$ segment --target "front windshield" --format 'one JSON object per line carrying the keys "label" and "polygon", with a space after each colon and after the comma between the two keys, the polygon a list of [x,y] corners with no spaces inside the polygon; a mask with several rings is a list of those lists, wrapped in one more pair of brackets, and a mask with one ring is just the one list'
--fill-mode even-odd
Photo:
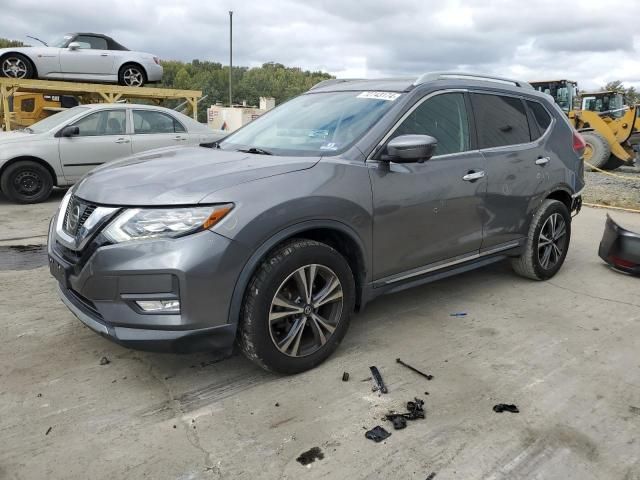
{"label": "front windshield", "polygon": [[62,124],[73,117],[82,112],[89,109],[86,107],[78,106],[60,112],[46,118],[30,126],[26,130],[32,133],[42,133],[50,130]]}
{"label": "front windshield", "polygon": [[260,149],[274,154],[297,156],[336,155],[350,147],[386,113],[393,103],[402,94],[390,92],[374,92],[346,91],[342,92],[314,93],[302,95],[287,102],[270,112],[260,117],[220,142],[220,148],[227,150]]}
{"label": "front windshield", "polygon": [[63,36],[61,36],[52,41],[48,43],[48,46],[53,47],[62,48],[66,46],[68,42],[72,37],[72,35],[70,34],[66,34]]}

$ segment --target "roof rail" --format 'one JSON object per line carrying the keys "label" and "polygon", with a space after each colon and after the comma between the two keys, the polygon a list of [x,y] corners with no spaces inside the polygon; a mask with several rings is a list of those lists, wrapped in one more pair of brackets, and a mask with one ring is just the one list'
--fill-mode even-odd
{"label": "roof rail", "polygon": [[352,81],[359,80],[361,79],[347,79],[343,78],[341,79],[333,78],[335,79],[330,79],[322,81],[316,84],[309,89],[309,91],[319,88],[335,84],[347,82]]}
{"label": "roof rail", "polygon": [[461,72],[429,72],[420,76],[414,83],[416,86],[427,82],[449,78],[461,78],[474,79],[484,81],[489,81],[507,84],[522,88],[533,88],[528,82],[496,76]]}

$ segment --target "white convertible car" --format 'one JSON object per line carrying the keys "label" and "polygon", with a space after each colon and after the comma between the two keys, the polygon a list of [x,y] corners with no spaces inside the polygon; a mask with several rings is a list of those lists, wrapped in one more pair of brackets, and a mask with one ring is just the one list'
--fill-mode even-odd
{"label": "white convertible car", "polygon": [[148,53],[131,51],[106,35],[90,33],[70,33],[48,45],[29,47],[20,47],[0,49],[0,76],[27,79],[32,78],[117,83],[124,86],[141,87],[146,83],[159,82],[162,78],[163,70],[158,57]]}
{"label": "white convertible car", "polygon": [[54,186],[62,187],[71,185],[92,169],[101,164],[157,148],[177,146],[190,146],[216,142],[226,134],[222,131],[215,131],[180,113],[162,107],[131,104],[96,104],[77,106],[46,118],[21,131],[0,132],[0,188],[8,199],[20,203],[37,203],[46,200]]}

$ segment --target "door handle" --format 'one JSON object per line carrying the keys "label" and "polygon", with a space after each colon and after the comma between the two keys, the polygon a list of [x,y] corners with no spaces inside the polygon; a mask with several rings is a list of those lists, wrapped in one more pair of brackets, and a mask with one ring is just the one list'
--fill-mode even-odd
{"label": "door handle", "polygon": [[469,171],[467,174],[462,177],[463,180],[473,182],[484,177],[485,175],[485,171]]}
{"label": "door handle", "polygon": [[110,55],[106,53],[102,53],[101,55],[102,57],[106,57]]}
{"label": "door handle", "polygon": [[174,140],[177,141],[181,141],[186,140],[186,137],[178,136],[174,137]]}
{"label": "door handle", "polygon": [[550,158],[548,157],[539,157],[535,162],[536,165],[544,166],[545,165],[550,161]]}
{"label": "door handle", "polygon": [[118,144],[123,144],[130,143],[130,140],[125,138],[120,138],[114,142]]}

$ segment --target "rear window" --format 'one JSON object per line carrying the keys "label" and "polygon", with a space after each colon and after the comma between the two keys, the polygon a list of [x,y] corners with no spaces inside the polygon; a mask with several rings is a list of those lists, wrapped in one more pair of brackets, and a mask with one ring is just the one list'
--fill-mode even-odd
{"label": "rear window", "polygon": [[532,129],[532,139],[536,139],[543,135],[551,124],[551,117],[547,110],[539,102],[528,100],[526,100],[527,105],[532,114],[537,131],[537,133],[535,129]]}
{"label": "rear window", "polygon": [[526,143],[531,141],[526,111],[522,100],[518,98],[491,94],[474,94],[471,97],[476,123],[476,127],[478,139],[478,147],[481,149]]}

